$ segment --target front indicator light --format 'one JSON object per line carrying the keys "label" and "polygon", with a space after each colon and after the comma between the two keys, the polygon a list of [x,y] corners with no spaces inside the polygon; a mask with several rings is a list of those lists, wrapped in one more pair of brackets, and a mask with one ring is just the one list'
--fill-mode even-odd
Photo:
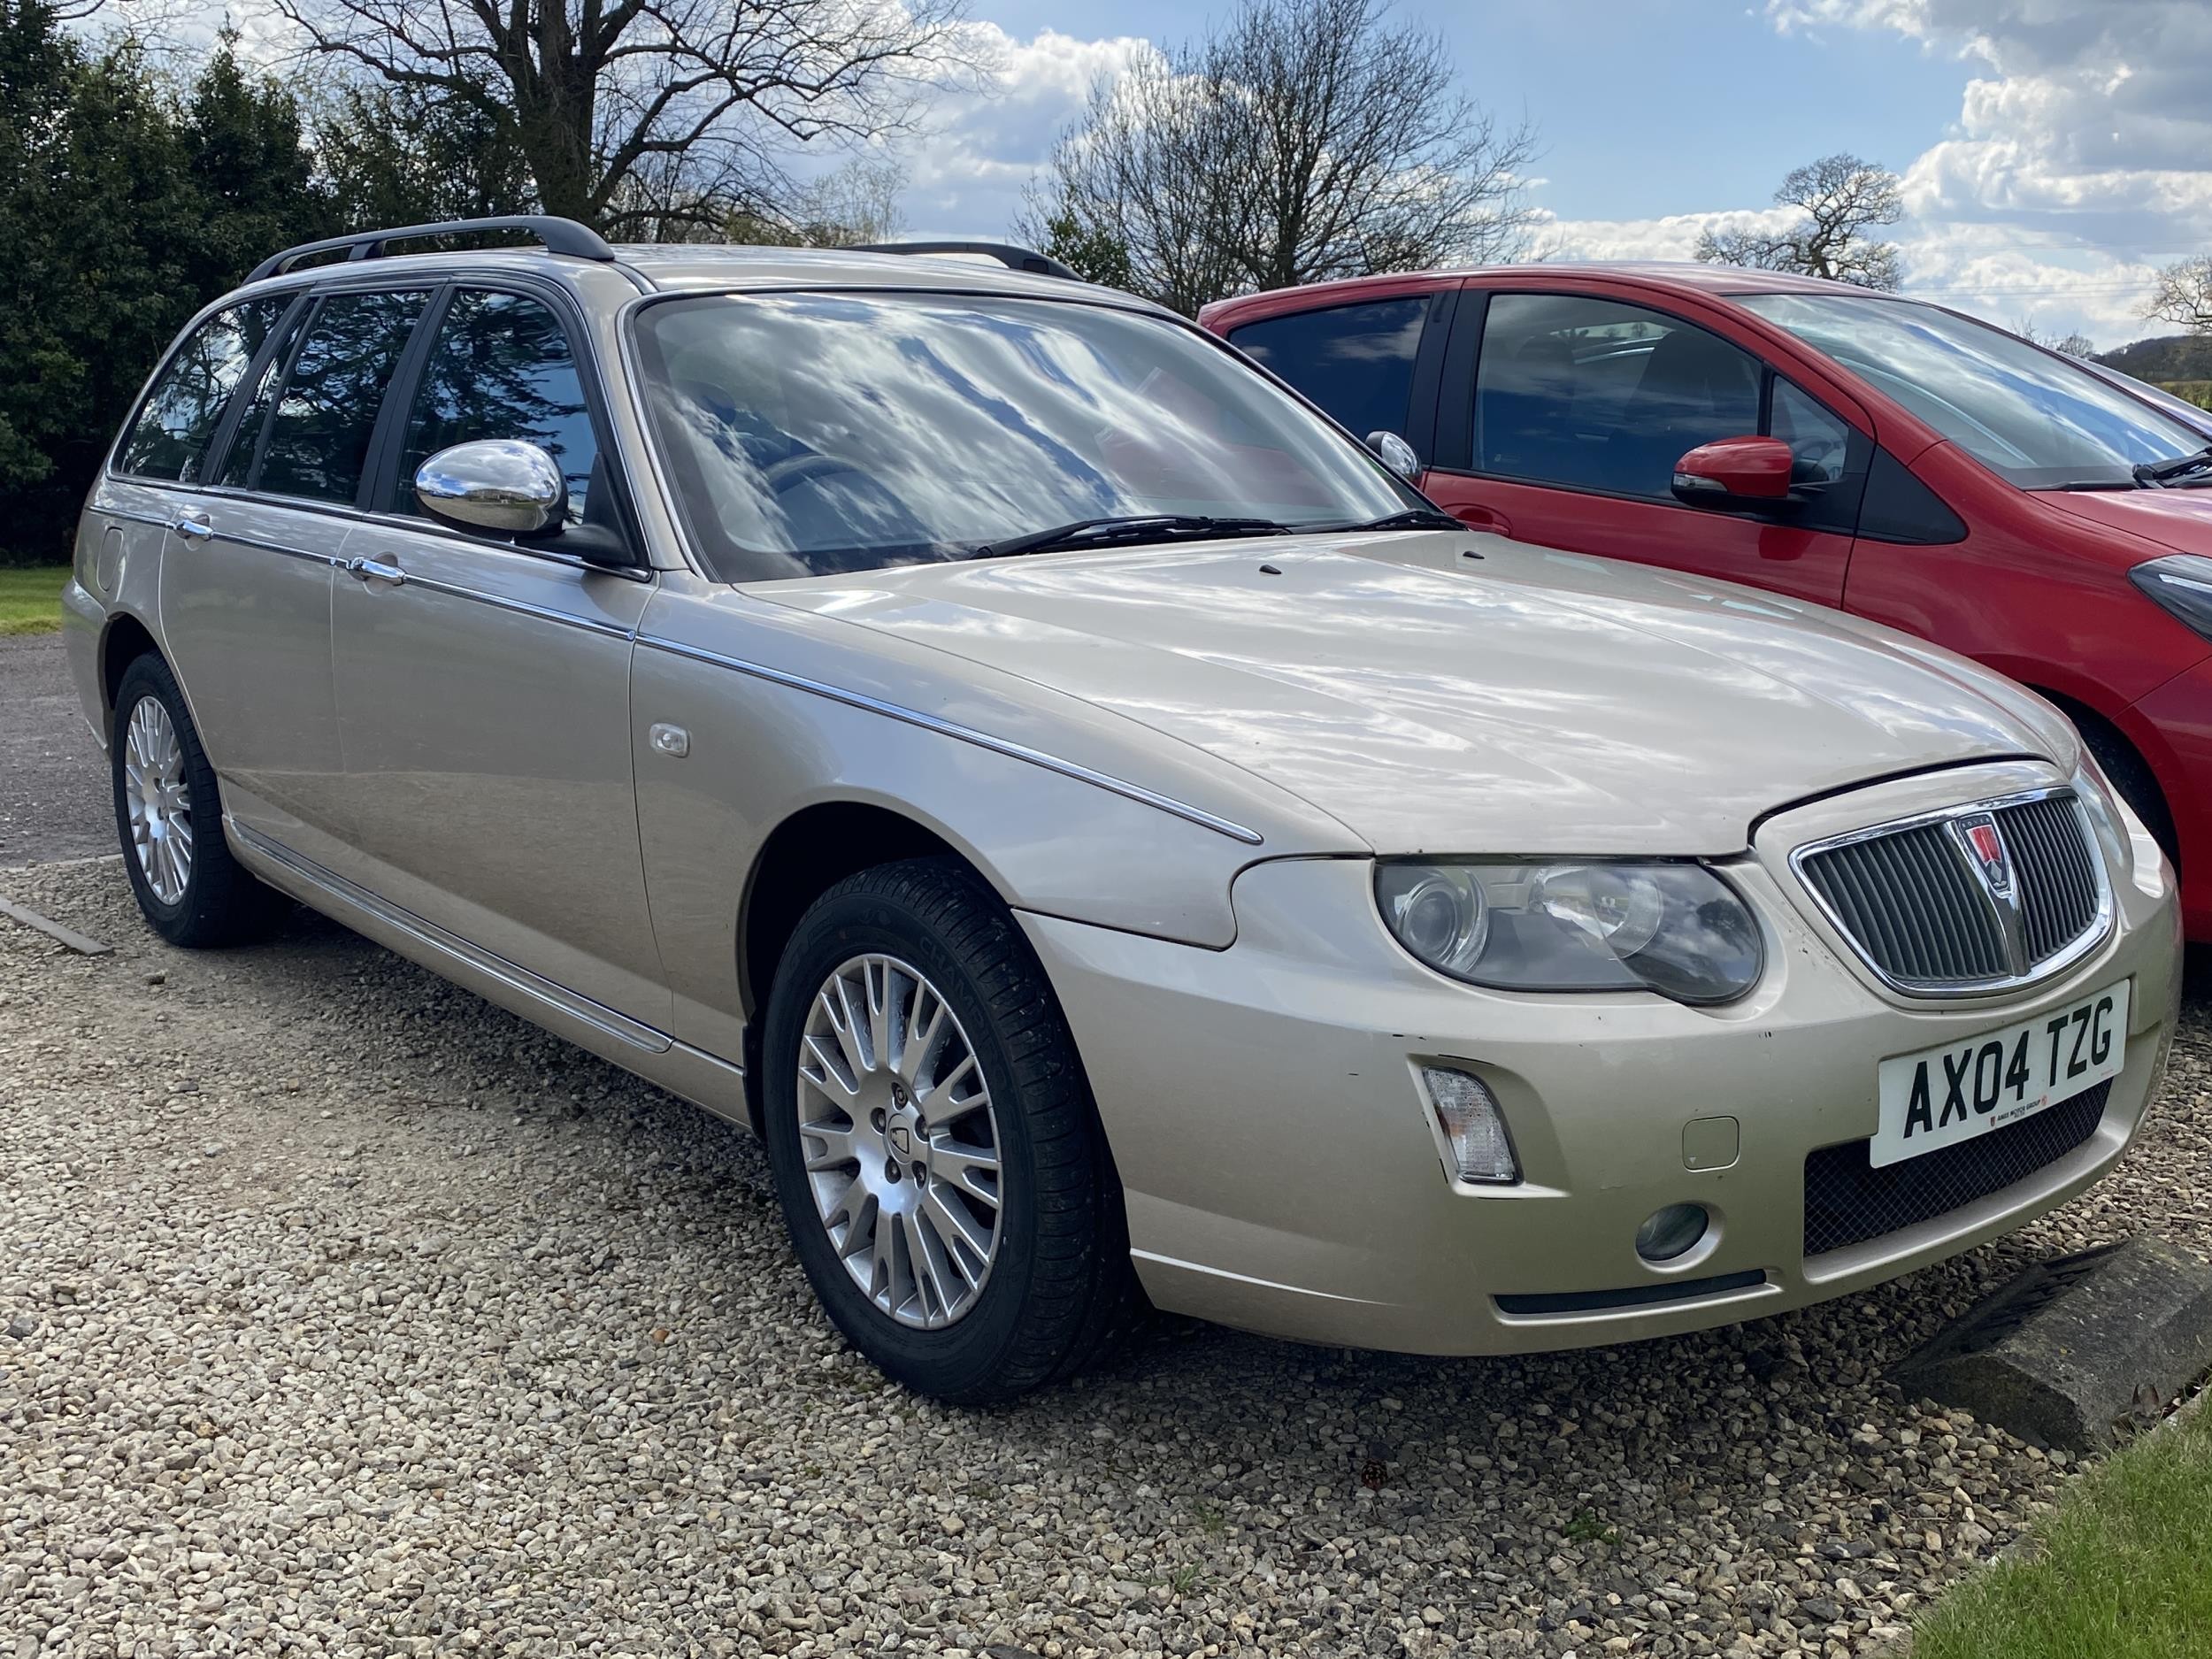
{"label": "front indicator light", "polygon": [[1517,1182],[1521,1175],[1494,1095],[1479,1079],[1455,1069],[1423,1065],[1419,1071],[1433,1115],[1450,1152],[1450,1172],[1462,1181],[1482,1184],[1503,1184]]}

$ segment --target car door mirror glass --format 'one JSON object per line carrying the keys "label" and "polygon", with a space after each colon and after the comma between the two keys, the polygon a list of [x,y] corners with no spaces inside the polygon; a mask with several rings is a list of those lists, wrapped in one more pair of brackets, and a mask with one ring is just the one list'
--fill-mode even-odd
{"label": "car door mirror glass", "polygon": [[1672,494],[1685,503],[1724,508],[1752,506],[1771,509],[1792,502],[1793,455],[1789,444],[1775,437],[1744,435],[1720,439],[1694,447],[1677,461],[1672,480]]}
{"label": "car door mirror glass", "polygon": [[1405,439],[1389,430],[1376,430],[1367,434],[1366,444],[1392,472],[1409,481],[1417,480],[1422,470],[1419,456]]}
{"label": "car door mirror glass", "polygon": [[547,451],[535,444],[512,440],[481,440],[456,444],[430,456],[414,472],[413,488],[419,504],[434,518],[469,532],[530,536],[559,529],[565,519],[568,491],[561,469]]}

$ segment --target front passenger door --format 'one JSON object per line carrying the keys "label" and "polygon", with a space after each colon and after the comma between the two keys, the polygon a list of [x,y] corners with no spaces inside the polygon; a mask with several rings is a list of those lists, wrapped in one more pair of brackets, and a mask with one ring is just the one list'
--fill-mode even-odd
{"label": "front passenger door", "polygon": [[377,509],[357,532],[334,599],[334,670],[342,741],[360,858],[352,879],[464,940],[631,1018],[664,1027],[670,1003],[652,934],[643,882],[630,749],[629,680],[632,635],[652,589],[649,572],[602,570],[560,552],[558,536],[533,545],[450,529],[428,520],[412,498],[411,474],[424,458],[457,442],[495,438],[526,440],[551,452],[570,480],[570,523],[619,527],[601,426],[566,328],[546,297],[464,285],[446,296],[407,399],[388,432]]}
{"label": "front passenger door", "polygon": [[[1545,546],[1688,570],[1839,606],[1871,442],[1844,419],[1720,334],[1671,313],[1578,293],[1469,293],[1459,306],[1440,397],[1437,462],[1422,481],[1431,496],[1468,524]],[[1755,434],[1780,436],[1793,447],[1794,483],[1807,500],[1786,510],[1732,511],[1684,504],[1671,492],[1675,464],[1687,449],[1719,438]]]}

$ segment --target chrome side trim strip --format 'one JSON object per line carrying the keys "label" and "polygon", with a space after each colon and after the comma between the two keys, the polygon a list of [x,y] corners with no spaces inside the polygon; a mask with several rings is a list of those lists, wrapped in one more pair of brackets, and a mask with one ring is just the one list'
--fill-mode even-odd
{"label": "chrome side trim strip", "polygon": [[657,636],[638,634],[637,645],[726,669],[909,724],[1102,788],[1250,846],[1263,845],[1260,833],[1175,798],[1014,741],[895,703],[773,668]]}
{"label": "chrome side trim strip", "polygon": [[90,511],[103,514],[111,518],[166,529],[170,528],[172,521],[167,518],[115,507],[96,501],[92,504]]}
{"label": "chrome side trim strip", "polygon": [[297,560],[334,568],[342,568],[346,561],[334,555],[320,554],[227,531],[216,530],[211,539],[256,550],[266,552]]}
{"label": "chrome side trim strip", "polygon": [[[1901,995],[1924,999],[1985,995],[2018,990],[2054,979],[2100,948],[2112,936],[2116,918],[2116,906],[2101,847],[2072,784],[2063,784],[2018,791],[1907,816],[1801,845],[1788,854],[1788,864],[1800,888],[1811,898],[1833,932],[1881,983]],[[2056,796],[2070,799],[2098,880],[2098,911],[2087,928],[2064,949],[2020,974],[1970,981],[1931,983],[1893,976],[1880,966],[1850,931],[1805,867],[1806,861],[1817,853],[1967,815]]]}
{"label": "chrome side trim strip", "polygon": [[342,905],[367,913],[437,952],[496,979],[511,989],[636,1048],[655,1054],[666,1054],[676,1046],[672,1037],[472,943],[397,905],[226,815],[225,825],[232,835],[255,851]]}
{"label": "chrome side trim strip", "polygon": [[629,628],[555,609],[478,590],[407,571],[404,587],[432,592],[628,641],[633,637]]}

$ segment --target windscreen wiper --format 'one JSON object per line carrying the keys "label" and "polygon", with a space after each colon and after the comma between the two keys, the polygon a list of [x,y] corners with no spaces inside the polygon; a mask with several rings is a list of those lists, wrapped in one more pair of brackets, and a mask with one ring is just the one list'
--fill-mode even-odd
{"label": "windscreen wiper", "polygon": [[1326,529],[1333,533],[1345,533],[1402,529],[1434,529],[1467,530],[1469,526],[1448,514],[1433,508],[1421,506],[1368,520],[1339,526],[1308,527]]}
{"label": "windscreen wiper", "polygon": [[983,544],[974,549],[971,557],[979,559],[1011,557],[1073,546],[1218,537],[1287,534],[1290,527],[1266,518],[1171,514],[1149,514],[1091,518]]}
{"label": "windscreen wiper", "polygon": [[2147,488],[2164,488],[2175,480],[2212,466],[2212,444],[2188,456],[2156,463],[2138,464],[2132,467],[2133,477],[2139,485]]}

